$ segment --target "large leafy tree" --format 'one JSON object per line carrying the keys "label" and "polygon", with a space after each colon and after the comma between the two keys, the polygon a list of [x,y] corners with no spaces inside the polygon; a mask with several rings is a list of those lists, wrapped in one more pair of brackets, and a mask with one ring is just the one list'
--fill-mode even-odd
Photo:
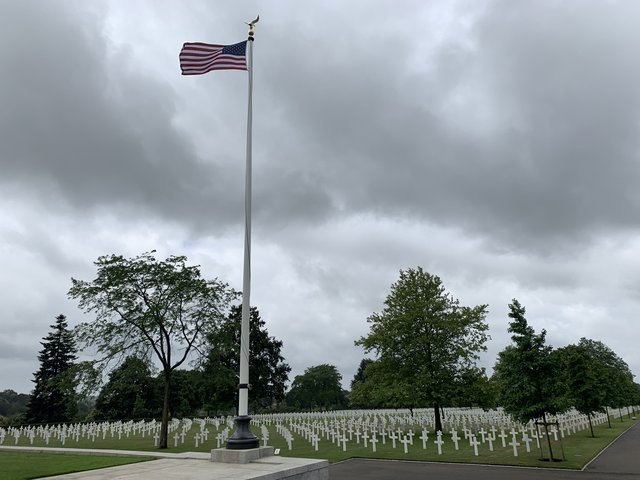
{"label": "large leafy tree", "polygon": [[595,437],[591,418],[593,414],[605,410],[605,392],[602,381],[606,381],[606,372],[602,365],[591,355],[587,349],[578,345],[570,345],[553,351],[553,355],[558,357],[558,361],[563,375],[569,402],[579,412],[587,415],[592,437]]}
{"label": "large leafy tree", "polygon": [[[515,298],[509,306],[509,330],[513,343],[500,352],[494,370],[494,377],[499,387],[499,403],[504,407],[505,411],[523,423],[533,420],[542,420],[546,430],[547,426],[547,414],[557,414],[567,409],[568,405],[561,373],[561,366],[556,357],[552,355],[552,347],[546,344],[546,331],[536,334],[525,318],[526,309]],[[551,460],[553,456],[550,440],[548,444]]]}
{"label": "large leafy tree", "polygon": [[419,268],[400,271],[400,279],[392,285],[383,310],[368,317],[371,333],[355,342],[364,347],[366,353],[375,352],[379,359],[366,370],[371,379],[370,397],[383,405],[401,407],[433,406],[437,430],[442,430],[440,407],[448,402],[455,394],[455,383],[460,374],[474,366],[479,357],[479,353],[486,350],[488,325],[485,321],[487,306],[464,307],[445,290],[441,279]]}
{"label": "large leafy tree", "polygon": [[54,423],[72,421],[77,413],[77,405],[78,399],[76,394],[75,367],[77,347],[72,333],[69,329],[65,315],[57,316],[49,334],[41,342],[43,348],[39,353],[38,358],[40,366],[34,377],[35,387],[31,394],[27,409],[26,418],[29,423]]}
{"label": "large leafy tree", "polygon": [[146,418],[157,415],[153,405],[162,403],[154,401],[156,396],[154,381],[150,366],[146,360],[135,356],[129,356],[116,368],[109,373],[109,380],[102,388],[96,400],[95,407],[95,417],[99,420],[134,420]]}
{"label": "large leafy tree", "polygon": [[0,416],[12,416],[26,413],[28,404],[30,397],[28,394],[20,394],[10,389],[0,392]]}
{"label": "large leafy tree", "polygon": [[368,396],[365,386],[368,378],[367,369],[375,361],[369,358],[363,358],[361,361],[357,371],[354,376],[351,382],[351,390],[349,396],[349,403],[351,407],[360,408],[374,407],[371,400]]}
{"label": "large leafy tree", "polygon": [[354,375],[354,377],[351,382],[351,387],[352,389],[357,385],[366,381],[367,379],[367,375],[366,371],[368,366],[375,361],[369,358],[365,358],[361,360],[361,361],[357,371]]}
{"label": "large leafy tree", "polygon": [[169,412],[172,373],[189,358],[190,354],[201,346],[206,334],[210,331],[225,317],[230,303],[237,295],[228,285],[217,280],[203,280],[198,266],[187,266],[185,256],[171,256],[163,261],[156,260],[154,251],[131,258],[115,255],[101,256],[95,263],[97,270],[97,277],[91,282],[73,279],[69,297],[79,300],[79,307],[87,313],[95,313],[95,320],[79,325],[76,330],[78,340],[83,345],[94,349],[101,356],[94,362],[98,369],[103,369],[113,360],[119,363],[130,354],[146,358],[154,356],[161,367],[163,382],[162,415],[159,448],[167,448]]}
{"label": "large leafy tree", "polygon": [[634,396],[634,390],[633,375],[627,363],[610,348],[602,342],[585,338],[581,338],[578,345],[582,350],[594,360],[601,370],[599,381],[599,386],[604,396],[603,405],[619,408],[632,404]]}
{"label": "large leafy tree", "polygon": [[461,371],[455,381],[456,393],[450,404],[453,406],[466,407],[478,407],[487,409],[497,407],[497,393],[495,383],[490,380],[487,376],[484,368],[473,367]]}
{"label": "large leafy tree", "polygon": [[[218,412],[232,410],[237,404],[237,375],[239,370],[242,305],[236,305],[231,308],[230,313],[213,333],[208,334],[208,352],[202,367],[207,409]],[[254,410],[263,410],[283,400],[290,370],[281,353],[283,342],[269,335],[266,325],[257,308],[251,306],[250,313],[249,357],[250,361],[249,376],[250,389],[249,394],[250,407]]]}
{"label": "large leafy tree", "polygon": [[327,364],[322,364],[307,368],[303,374],[295,377],[291,389],[286,396],[286,401],[289,406],[297,409],[308,410],[332,410],[344,408],[346,405],[346,396],[341,386],[342,377],[335,366]]}
{"label": "large leafy tree", "polygon": [[359,408],[391,408],[406,407],[410,409],[420,404],[419,400],[410,379],[394,376],[392,371],[389,371],[389,362],[380,359],[367,363],[362,380],[352,382],[349,400],[351,406]]}

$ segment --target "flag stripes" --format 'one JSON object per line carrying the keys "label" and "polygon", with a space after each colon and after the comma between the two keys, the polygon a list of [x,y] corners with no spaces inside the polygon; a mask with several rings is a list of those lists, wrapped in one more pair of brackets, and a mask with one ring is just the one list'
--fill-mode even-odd
{"label": "flag stripes", "polygon": [[200,42],[184,43],[184,44],[179,56],[182,75],[198,75],[206,73],[213,70],[223,70],[228,69],[243,70],[247,70],[246,57],[246,46],[247,40],[239,43],[231,45],[227,45],[209,44]]}

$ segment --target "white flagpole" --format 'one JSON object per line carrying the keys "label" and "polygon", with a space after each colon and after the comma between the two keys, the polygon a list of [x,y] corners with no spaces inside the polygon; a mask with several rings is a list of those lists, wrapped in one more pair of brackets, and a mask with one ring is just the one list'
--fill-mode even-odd
{"label": "white flagpole", "polygon": [[251,284],[251,211],[252,189],[252,97],[253,71],[252,64],[253,36],[250,36],[247,45],[247,60],[249,72],[248,77],[248,103],[247,126],[246,161],[245,194],[245,226],[244,249],[244,258],[242,302],[241,341],[240,370],[240,382],[238,416],[248,415],[249,353],[250,290]]}
{"label": "white flagpole", "polygon": [[245,194],[245,222],[243,278],[240,355],[239,382],[238,416],[236,420],[236,430],[227,443],[227,448],[234,449],[247,449],[259,447],[259,440],[251,433],[249,425],[251,419],[248,415],[249,364],[250,303],[251,269],[251,211],[252,189],[252,100],[253,78],[253,54],[254,26],[258,19],[249,24],[249,30],[247,44],[248,92],[247,134],[246,153]]}

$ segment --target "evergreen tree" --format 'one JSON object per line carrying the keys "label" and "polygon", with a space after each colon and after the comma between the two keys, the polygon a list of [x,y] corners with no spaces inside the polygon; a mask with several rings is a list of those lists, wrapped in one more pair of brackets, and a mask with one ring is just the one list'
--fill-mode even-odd
{"label": "evergreen tree", "polygon": [[40,367],[34,374],[35,387],[30,396],[26,416],[28,423],[59,423],[73,420],[77,412],[77,398],[75,390],[74,365],[77,349],[72,333],[68,328],[66,317],[62,314],[56,317],[56,321],[51,327],[52,331],[40,342],[43,347],[38,356]]}
{"label": "evergreen tree", "polygon": [[[207,401],[205,407],[207,411],[219,412],[232,411],[237,405],[240,340],[242,305],[236,305],[231,308],[229,316],[207,337],[210,347],[203,365],[204,391]],[[250,360],[249,377],[250,389],[249,394],[250,408],[255,411],[264,410],[283,400],[290,370],[281,353],[283,342],[269,335],[265,323],[256,307],[251,307],[250,312],[249,356]]]}

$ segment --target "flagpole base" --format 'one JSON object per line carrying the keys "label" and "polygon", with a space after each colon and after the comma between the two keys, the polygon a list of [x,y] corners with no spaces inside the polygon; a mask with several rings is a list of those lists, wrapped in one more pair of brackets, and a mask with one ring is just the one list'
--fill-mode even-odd
{"label": "flagpole base", "polygon": [[236,429],[233,435],[228,438],[226,448],[236,450],[243,450],[259,448],[259,440],[250,430],[250,425],[251,417],[246,415],[242,416],[235,417]]}

